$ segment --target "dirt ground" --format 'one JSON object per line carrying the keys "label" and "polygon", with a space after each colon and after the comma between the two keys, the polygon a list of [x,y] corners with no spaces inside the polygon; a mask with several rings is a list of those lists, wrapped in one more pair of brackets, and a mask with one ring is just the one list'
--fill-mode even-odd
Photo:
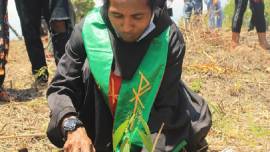
{"label": "dirt ground", "polygon": [[[227,152],[239,151],[240,152],[270,152],[270,58],[270,51],[266,51],[259,48],[255,31],[249,33],[244,30],[241,34],[241,46],[234,51],[230,51],[230,30],[225,30],[221,31],[211,32],[201,29],[183,32],[187,45],[182,77],[189,86],[205,98],[208,102],[212,112],[213,118],[213,126],[207,138],[209,145],[209,151],[214,152],[222,151]],[[31,67],[26,52],[23,41],[11,41],[8,60],[6,80],[4,85],[12,97],[12,101],[9,103],[0,102],[0,152],[4,152],[17,151],[22,148],[26,148],[30,151],[36,152],[59,151],[48,140],[45,134],[49,118],[49,111],[45,95],[46,89],[38,89],[33,84],[33,78],[31,74]],[[49,67],[50,79],[54,74],[55,68],[53,58],[47,50],[47,63]],[[268,31],[268,40],[270,40],[270,35]]]}

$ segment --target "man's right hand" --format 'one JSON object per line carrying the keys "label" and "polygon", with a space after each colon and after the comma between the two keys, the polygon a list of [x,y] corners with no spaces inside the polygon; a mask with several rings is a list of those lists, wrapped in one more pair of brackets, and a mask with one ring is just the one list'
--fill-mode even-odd
{"label": "man's right hand", "polygon": [[91,140],[87,135],[86,131],[84,127],[80,127],[75,130],[71,132],[67,132],[67,139],[64,146],[64,152],[95,152],[95,149],[93,144]]}

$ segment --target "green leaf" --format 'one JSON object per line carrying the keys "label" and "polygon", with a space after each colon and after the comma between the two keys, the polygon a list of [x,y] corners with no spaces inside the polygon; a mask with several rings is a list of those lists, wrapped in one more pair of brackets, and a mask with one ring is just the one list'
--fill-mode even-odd
{"label": "green leaf", "polygon": [[139,119],[142,124],[145,131],[147,135],[148,135],[152,134],[150,132],[150,130],[147,123],[142,117],[141,115],[139,118]]}
{"label": "green leaf", "polygon": [[120,148],[120,152],[130,152],[130,145],[129,140],[127,137],[123,143],[122,143]]}
{"label": "green leaf", "polygon": [[116,150],[116,148],[119,143],[121,140],[124,133],[127,128],[129,123],[129,119],[128,119],[124,121],[116,130],[113,135],[113,148],[115,152]]}
{"label": "green leaf", "polygon": [[138,130],[138,132],[142,140],[145,147],[148,151],[149,152],[151,152],[153,147],[153,145],[152,140],[150,135],[146,135],[145,133],[140,130]]}
{"label": "green leaf", "polygon": [[174,148],[172,152],[178,152],[182,150],[187,144],[188,143],[184,140]]}

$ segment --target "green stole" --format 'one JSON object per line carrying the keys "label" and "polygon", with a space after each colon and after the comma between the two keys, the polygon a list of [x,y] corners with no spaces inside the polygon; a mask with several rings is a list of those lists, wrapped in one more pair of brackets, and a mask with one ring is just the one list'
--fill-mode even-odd
{"label": "green stole", "polygon": [[[146,143],[144,143],[145,138],[144,134],[149,135],[149,129],[146,122],[148,121],[150,113],[161,83],[165,70],[167,59],[169,35],[169,28],[168,28],[157,37],[153,39],[146,53],[137,70],[131,80],[122,80],[122,82],[117,101],[117,104],[114,117],[113,134],[113,145],[114,151],[120,151],[120,145],[126,142],[141,146]],[[107,26],[104,22],[100,13],[100,8],[94,8],[87,14],[82,31],[83,39],[89,64],[90,70],[98,87],[102,94],[108,106],[109,106],[108,99],[110,76],[113,58],[113,53],[109,33]]]}

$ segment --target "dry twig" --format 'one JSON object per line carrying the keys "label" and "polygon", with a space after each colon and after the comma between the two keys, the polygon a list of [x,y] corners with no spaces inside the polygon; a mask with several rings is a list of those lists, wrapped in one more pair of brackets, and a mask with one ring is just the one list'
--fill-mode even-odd
{"label": "dry twig", "polygon": [[27,138],[42,137],[46,137],[46,134],[42,133],[38,133],[36,134],[30,134],[18,135],[4,136],[0,137],[0,140],[6,139],[17,138]]}
{"label": "dry twig", "polygon": [[161,133],[162,129],[163,131],[164,123],[162,123],[161,128],[159,130],[158,134],[155,139],[152,150],[152,152],[154,152],[155,148],[157,144],[157,142]]}

